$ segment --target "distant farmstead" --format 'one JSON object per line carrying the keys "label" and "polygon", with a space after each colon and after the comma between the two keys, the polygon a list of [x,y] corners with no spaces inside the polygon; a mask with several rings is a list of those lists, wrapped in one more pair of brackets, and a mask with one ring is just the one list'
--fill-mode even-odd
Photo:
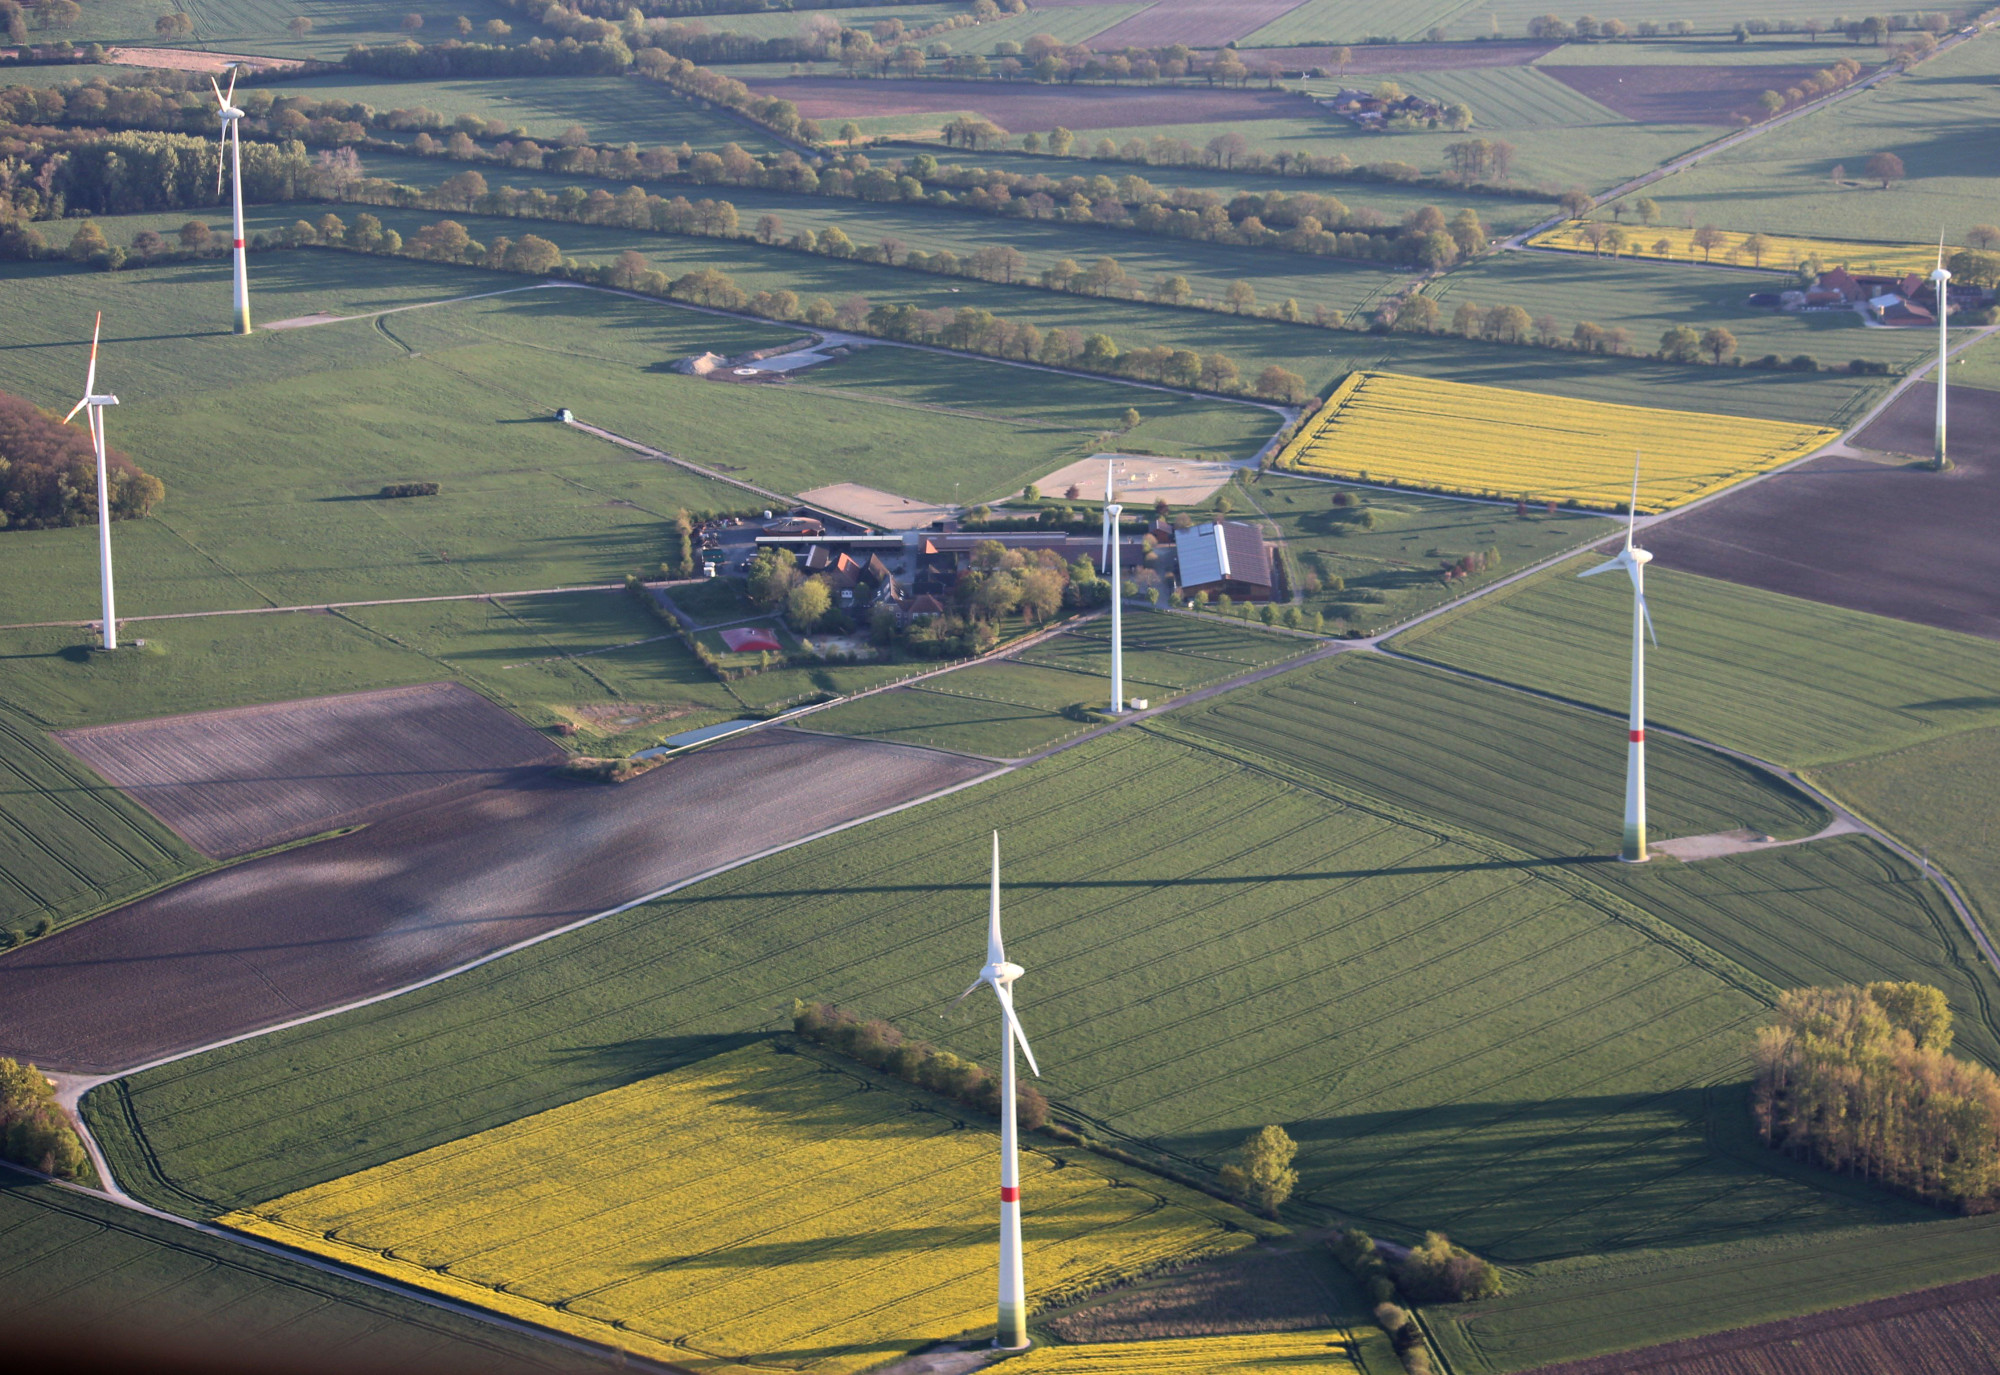
{"label": "distant farmstead", "polygon": [[1176,542],[1182,591],[1190,594],[1200,592],[1250,601],[1270,600],[1274,589],[1270,549],[1254,525],[1226,521],[1197,525],[1180,533]]}

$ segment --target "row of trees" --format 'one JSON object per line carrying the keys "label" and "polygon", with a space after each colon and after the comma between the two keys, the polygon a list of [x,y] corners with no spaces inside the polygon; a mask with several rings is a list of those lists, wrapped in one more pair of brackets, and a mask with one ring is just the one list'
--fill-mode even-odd
{"label": "row of trees", "polygon": [[[99,498],[93,449],[84,427],[64,425],[59,418],[16,396],[0,392],[0,529],[45,529],[91,523],[97,519]],[[144,518],[164,496],[163,484],[114,449],[107,451],[112,519]]]}
{"label": "row of trees", "polygon": [[0,1057],[0,1154],[12,1161],[60,1178],[93,1182],[94,1174],[79,1137],[55,1100],[54,1089],[34,1065],[22,1065],[10,1058]]}
{"label": "row of trees", "polygon": [[1876,982],[1863,987],[1805,988],[1783,993],[1778,1004],[1779,1022],[1756,1032],[1752,1110],[1757,1131],[1766,1144],[1838,1172],[1853,1174],[1928,1201],[1980,1213],[2000,1207],[2000,1077],[1981,1064],[1951,1056],[1952,1014],[1941,990],[1917,983]]}
{"label": "row of trees", "polygon": [[[997,1118],[1004,1106],[999,1077],[979,1065],[919,1040],[913,1040],[886,1020],[862,1018],[850,1010],[832,1004],[794,999],[792,1018],[795,1032],[804,1039],[823,1045],[867,1066],[971,1106]],[[1015,1108],[1019,1124],[1026,1130],[1037,1130],[1048,1120],[1048,1104],[1042,1094],[1030,1084],[1017,1082]]]}

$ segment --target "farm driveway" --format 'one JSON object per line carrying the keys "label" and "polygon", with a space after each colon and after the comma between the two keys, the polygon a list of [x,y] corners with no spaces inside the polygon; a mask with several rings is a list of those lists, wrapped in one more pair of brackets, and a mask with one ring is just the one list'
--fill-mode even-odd
{"label": "farm driveway", "polygon": [[[1876,461],[1837,454],[1820,457],[1649,529],[1645,542],[1663,566],[1899,619],[2000,639],[2000,610],[1992,591],[2000,582],[2000,546],[1990,536],[2000,521],[2000,393],[1955,387],[1950,398],[1955,468],[1942,474],[1905,460]],[[1928,454],[1935,393],[1929,384],[1908,387],[1851,443],[1887,454]]]}
{"label": "farm driveway", "polygon": [[206,855],[217,859],[236,856],[332,829],[390,807],[403,811],[421,795],[485,780],[513,768],[560,761],[561,751],[518,719],[460,684],[441,683],[55,732],[59,741]]}
{"label": "farm driveway", "polygon": [[548,774],[517,777],[427,803],[353,834],[216,871],[0,957],[0,1052],[62,1071],[108,1073],[395,989],[775,847],[872,815],[985,773],[990,764],[920,749],[778,730],[758,731],[683,758],[619,787],[573,782]]}

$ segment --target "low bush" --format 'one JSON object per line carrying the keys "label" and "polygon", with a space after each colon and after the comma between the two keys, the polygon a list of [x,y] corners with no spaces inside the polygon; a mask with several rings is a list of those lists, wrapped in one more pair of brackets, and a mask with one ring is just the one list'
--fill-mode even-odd
{"label": "low bush", "polygon": [[[798,1035],[871,1067],[999,1118],[1002,1106],[999,1077],[979,1065],[925,1043],[908,1039],[899,1029],[880,1019],[866,1019],[837,1005],[794,1000],[793,1025]],[[1017,1120],[1023,1129],[1035,1130],[1048,1121],[1048,1103],[1034,1087],[1017,1082],[1016,1103]]]}
{"label": "low bush", "polygon": [[1454,1244],[1442,1233],[1428,1232],[1423,1244],[1413,1249],[1395,1268],[1398,1285],[1407,1296],[1419,1302],[1452,1303],[1495,1297],[1504,1291],[1498,1270],[1485,1260]]}
{"label": "low bush", "polygon": [[438,495],[441,489],[438,482],[411,482],[408,483],[385,484],[380,490],[379,496],[386,499],[407,498]]}

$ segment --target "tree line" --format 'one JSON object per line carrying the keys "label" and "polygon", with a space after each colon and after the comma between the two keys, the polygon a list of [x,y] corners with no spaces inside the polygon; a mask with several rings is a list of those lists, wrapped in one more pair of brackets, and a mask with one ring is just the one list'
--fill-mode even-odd
{"label": "tree line", "polygon": [[1751,1113],[1764,1143],[1799,1158],[1932,1202],[1974,1213],[2000,1209],[2000,1078],[1983,1065],[1951,1055],[1952,1014],[1942,991],[1924,984],[1883,981],[1860,987],[1804,988],[1785,992],[1777,1003],[1778,1023],[1756,1031]]}
{"label": "tree line", "polygon": [[[29,530],[65,527],[96,522],[99,502],[94,449],[84,427],[63,424],[59,418],[18,397],[0,391],[0,529]],[[114,520],[144,518],[164,496],[164,485],[117,450],[107,448],[107,468],[111,491],[111,513]]]}
{"label": "tree line", "polygon": [[95,1173],[78,1136],[55,1099],[55,1092],[44,1075],[33,1065],[24,1066],[10,1058],[0,1057],[0,1152],[9,1160],[55,1177],[95,1184]]}
{"label": "tree line", "polygon": [[[852,1011],[833,1004],[794,999],[792,1016],[794,1031],[804,1039],[823,1045],[867,1066],[962,1103],[997,1118],[1004,1107],[999,1076],[973,1062],[909,1036],[883,1019],[864,1019]],[[1048,1121],[1048,1102],[1033,1085],[1017,1081],[1015,1107],[1018,1124],[1025,1130],[1037,1130]]]}

